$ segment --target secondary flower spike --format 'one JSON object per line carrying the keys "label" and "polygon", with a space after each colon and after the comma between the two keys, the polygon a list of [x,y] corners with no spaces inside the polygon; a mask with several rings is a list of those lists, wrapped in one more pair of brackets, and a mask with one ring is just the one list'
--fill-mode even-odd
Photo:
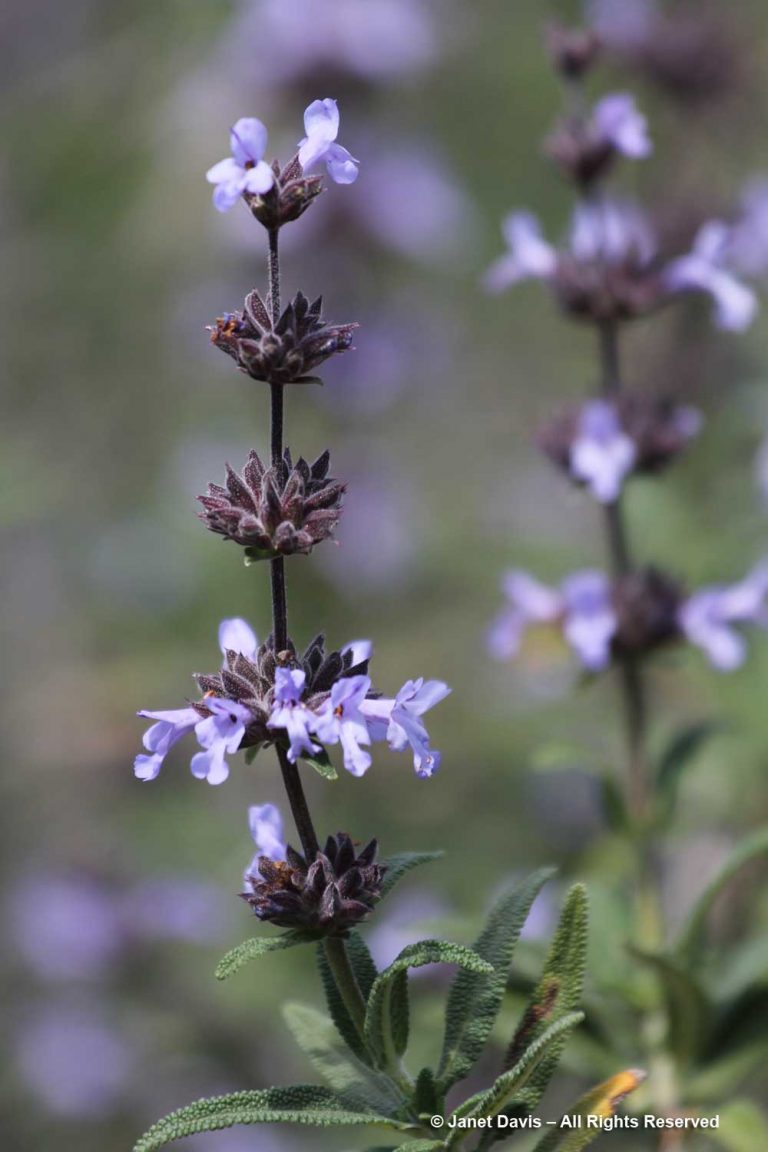
{"label": "secondary flower spike", "polygon": [[260,120],[253,118],[240,118],[230,131],[231,156],[222,160],[209,169],[205,176],[208,182],[214,184],[213,204],[221,212],[226,212],[234,206],[244,193],[263,195],[273,187],[274,177],[272,169],[263,159],[266,150],[268,136],[266,127]]}
{"label": "secondary flower spike", "polygon": [[678,295],[701,291],[710,295],[715,303],[714,319],[717,327],[740,332],[750,325],[758,306],[753,292],[738,279],[730,255],[728,226],[716,221],[703,226],[690,253],[665,262],[660,254],[654,228],[645,214],[631,201],[606,197],[600,202],[580,204],[574,212],[566,245],[558,250],[544,239],[538,220],[528,212],[513,212],[502,225],[509,250],[491,265],[483,279],[488,292],[499,293],[527,279],[538,279],[550,285],[562,307],[573,316],[592,322],[626,320],[641,316],[673,301]]}
{"label": "secondary flower spike", "polygon": [[546,144],[546,151],[564,172],[580,185],[587,186],[605,174],[619,155],[634,160],[646,158],[652,151],[646,119],[639,111],[632,96],[627,93],[616,93],[605,96],[595,106],[590,117],[585,120],[570,118],[561,123]]}
{"label": "secondary flower spike", "polygon": [[308,106],[304,114],[304,124],[306,135],[299,144],[298,160],[304,172],[322,162],[326,164],[328,174],[337,184],[352,184],[358,177],[358,161],[354,159],[347,149],[336,143],[340,122],[338,107],[335,100],[327,98],[322,100],[317,100]]}

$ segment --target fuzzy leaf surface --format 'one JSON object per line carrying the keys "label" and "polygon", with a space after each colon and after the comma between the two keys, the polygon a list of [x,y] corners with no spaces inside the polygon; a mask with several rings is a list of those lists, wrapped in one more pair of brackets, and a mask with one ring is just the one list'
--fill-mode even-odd
{"label": "fuzzy leaf surface", "polygon": [[153,1126],[135,1145],[133,1152],[154,1152],[177,1140],[200,1133],[219,1131],[239,1125],[286,1123],[321,1127],[338,1126],[381,1126],[407,1131],[408,1125],[375,1113],[355,1110],[341,1097],[331,1090],[312,1085],[239,1092],[220,1097],[204,1099],[173,1112]]}
{"label": "fuzzy leaf surface", "polygon": [[[586,889],[578,883],[570,889],[563,906],[557,929],[540,978],[530,998],[508,1050],[506,1065],[513,1066],[525,1049],[540,1036],[549,1025],[576,1009],[581,1001],[588,942],[588,901]],[[552,1047],[529,1081],[525,1102],[529,1110],[536,1106],[556,1068],[562,1048],[562,1042],[560,1047]]]}
{"label": "fuzzy leaf surface", "polygon": [[366,1040],[371,1050],[383,1057],[394,1035],[391,996],[393,985],[409,968],[421,967],[435,963],[455,964],[468,971],[480,974],[489,974],[493,972],[492,966],[472,949],[456,943],[436,940],[425,940],[407,946],[377,978],[371,990],[366,1012],[365,1029]]}
{"label": "fuzzy leaf surface", "polygon": [[296,1041],[328,1084],[346,1100],[363,1111],[370,1110],[388,1116],[397,1117],[407,1103],[400,1091],[387,1076],[370,1068],[349,1051],[338,1036],[331,1019],[307,1005],[292,1003],[285,1006],[284,1015],[287,1024]]}
{"label": "fuzzy leaf surface", "polygon": [[218,980],[226,980],[242,968],[247,963],[267,953],[287,949],[307,942],[311,939],[299,933],[288,933],[279,936],[265,937],[255,937],[245,941],[227,953],[218,964],[215,974]]}
{"label": "fuzzy leaf surface", "polygon": [[479,1058],[503,1002],[509,969],[517,942],[533,902],[541,889],[554,873],[554,869],[541,869],[500,897],[492,908],[483,930],[473,946],[475,952],[491,965],[491,975],[482,975],[468,971],[458,972],[449,994],[446,1015],[446,1028],[438,1076],[440,1089],[443,1093],[468,1074]]}
{"label": "fuzzy leaf surface", "polygon": [[[499,1113],[510,1100],[523,1089],[552,1046],[561,1048],[566,1036],[584,1019],[582,1012],[567,1014],[551,1025],[534,1041],[529,1045],[513,1067],[498,1077],[491,1087],[474,1095],[460,1105],[453,1114],[458,1118],[492,1117]],[[456,1128],[453,1133],[459,1133],[459,1140],[466,1133]]]}

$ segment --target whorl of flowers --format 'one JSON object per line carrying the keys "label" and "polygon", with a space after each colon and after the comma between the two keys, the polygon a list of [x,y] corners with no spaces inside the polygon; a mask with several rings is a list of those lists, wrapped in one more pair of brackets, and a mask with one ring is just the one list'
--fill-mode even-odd
{"label": "whorl of flowers", "polygon": [[314,382],[313,370],[330,357],[350,349],[356,324],[328,325],[321,316],[322,297],[311,302],[299,291],[282,313],[277,323],[273,324],[268,308],[258,292],[254,290],[245,299],[243,311],[230,312],[219,318],[210,330],[212,343],[233,358],[243,372],[257,380],[281,385]]}
{"label": "whorl of flowers", "polygon": [[245,547],[248,560],[269,559],[276,555],[308,554],[316,544],[332,536],[341,514],[345,485],[329,477],[330,454],[326,451],[310,465],[301,457],[293,464],[290,452],[286,449],[280,467],[266,467],[253,449],[241,474],[227,465],[225,486],[210,484],[206,495],[197,497],[204,509],[199,517],[210,530]]}

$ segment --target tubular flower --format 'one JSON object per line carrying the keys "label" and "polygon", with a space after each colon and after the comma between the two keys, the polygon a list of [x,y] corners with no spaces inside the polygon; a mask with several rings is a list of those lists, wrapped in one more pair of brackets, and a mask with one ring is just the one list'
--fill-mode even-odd
{"label": "tubular flower", "polygon": [[304,172],[323,161],[332,180],[340,184],[352,184],[358,177],[358,163],[347,150],[336,142],[339,130],[340,118],[336,100],[327,98],[322,100],[317,100],[308,106],[304,114],[305,136],[299,144],[298,160]]}

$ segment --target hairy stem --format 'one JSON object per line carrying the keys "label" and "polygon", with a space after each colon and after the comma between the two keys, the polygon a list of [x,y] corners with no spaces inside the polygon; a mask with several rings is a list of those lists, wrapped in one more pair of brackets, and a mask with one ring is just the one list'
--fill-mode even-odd
{"label": "hairy stem", "polygon": [[[285,750],[277,745],[277,755],[288,800],[306,859],[309,863],[316,857],[319,847],[298,767],[289,760]],[[288,647],[288,623],[285,572],[283,556],[270,560],[272,615],[272,627],[275,651],[278,655]],[[271,461],[273,468],[280,465],[283,453],[284,397],[282,385],[271,384]],[[280,311],[280,275],[278,229],[271,229],[269,233],[268,271],[269,275],[269,301],[273,326],[278,322]]]}
{"label": "hairy stem", "polygon": [[366,1003],[351,965],[344,940],[328,936],[323,943],[324,952],[338,989],[351,1020],[362,1041],[365,1042],[365,1029]]}

